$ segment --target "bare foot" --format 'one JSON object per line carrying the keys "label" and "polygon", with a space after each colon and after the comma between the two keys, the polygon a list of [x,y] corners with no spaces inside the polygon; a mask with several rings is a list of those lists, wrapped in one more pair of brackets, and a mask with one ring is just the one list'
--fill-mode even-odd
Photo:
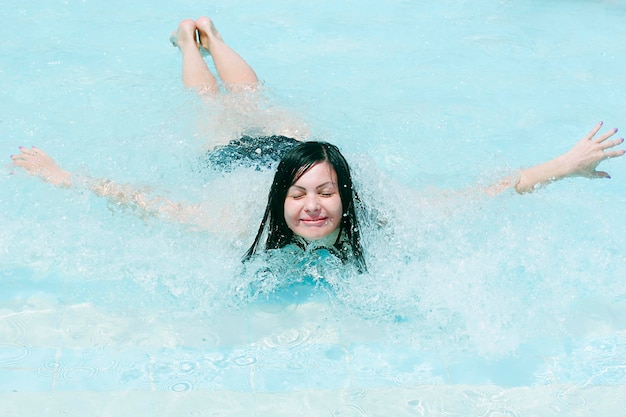
{"label": "bare foot", "polygon": [[185,19],[180,22],[176,31],[172,32],[170,37],[170,41],[172,45],[182,49],[191,45],[198,47],[198,43],[196,39],[196,24],[193,20],[189,19]]}
{"label": "bare foot", "polygon": [[21,154],[10,156],[14,164],[25,169],[29,174],[37,176],[50,183],[56,186],[63,186],[68,187],[72,185],[71,178],[71,173],[60,168],[52,158],[48,156],[45,152],[33,146],[31,149],[20,147]]}
{"label": "bare foot", "polygon": [[203,48],[207,51],[211,51],[210,50],[211,45],[217,41],[222,42],[222,38],[209,17],[204,16],[197,19],[195,23],[195,27],[197,28],[200,45]]}

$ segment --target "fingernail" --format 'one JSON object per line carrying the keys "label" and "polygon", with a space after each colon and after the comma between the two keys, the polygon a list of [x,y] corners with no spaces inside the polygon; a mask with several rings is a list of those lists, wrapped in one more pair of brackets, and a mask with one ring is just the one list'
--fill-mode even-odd
{"label": "fingernail", "polygon": [[614,128],[614,132],[617,132],[618,130],[618,128]]}
{"label": "fingernail", "polygon": [[607,174],[606,177],[607,179],[611,179],[611,176]]}
{"label": "fingernail", "polygon": [[603,123],[603,121],[600,121],[599,124],[602,125]]}

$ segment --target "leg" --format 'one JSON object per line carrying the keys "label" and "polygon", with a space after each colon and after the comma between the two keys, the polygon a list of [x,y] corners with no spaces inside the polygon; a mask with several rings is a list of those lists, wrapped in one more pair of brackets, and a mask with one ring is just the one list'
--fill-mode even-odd
{"label": "leg", "polygon": [[240,56],[224,42],[212,22],[208,17],[201,17],[195,23],[198,33],[201,46],[207,50],[211,54],[217,71],[219,76],[224,83],[226,88],[231,90],[246,89],[255,89],[258,84],[258,79],[252,68],[246,63],[244,59]]}
{"label": "leg", "polygon": [[193,20],[187,19],[180,22],[177,31],[172,34],[171,40],[173,44],[179,48],[183,56],[182,69],[182,77],[183,83],[186,87],[195,88],[199,90],[215,93],[219,90],[216,79],[208,68],[201,54],[198,46],[196,42],[196,26]]}

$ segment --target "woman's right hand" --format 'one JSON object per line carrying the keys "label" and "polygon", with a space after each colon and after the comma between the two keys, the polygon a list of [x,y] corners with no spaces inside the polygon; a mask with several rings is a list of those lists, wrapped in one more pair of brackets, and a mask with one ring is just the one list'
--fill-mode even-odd
{"label": "woman's right hand", "polygon": [[56,186],[63,186],[68,187],[72,185],[71,178],[71,173],[60,168],[58,164],[49,156],[43,151],[33,146],[31,149],[19,146],[20,154],[10,156],[14,165],[24,168],[29,174],[37,176],[50,183]]}

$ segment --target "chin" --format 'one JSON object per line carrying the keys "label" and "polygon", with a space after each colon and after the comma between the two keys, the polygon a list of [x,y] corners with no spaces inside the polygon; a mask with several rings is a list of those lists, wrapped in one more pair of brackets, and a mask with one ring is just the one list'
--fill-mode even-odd
{"label": "chin", "polygon": [[320,240],[330,237],[328,236],[332,236],[336,229],[331,230],[317,231],[306,230],[301,233],[295,233],[297,234],[303,238],[309,240]]}

